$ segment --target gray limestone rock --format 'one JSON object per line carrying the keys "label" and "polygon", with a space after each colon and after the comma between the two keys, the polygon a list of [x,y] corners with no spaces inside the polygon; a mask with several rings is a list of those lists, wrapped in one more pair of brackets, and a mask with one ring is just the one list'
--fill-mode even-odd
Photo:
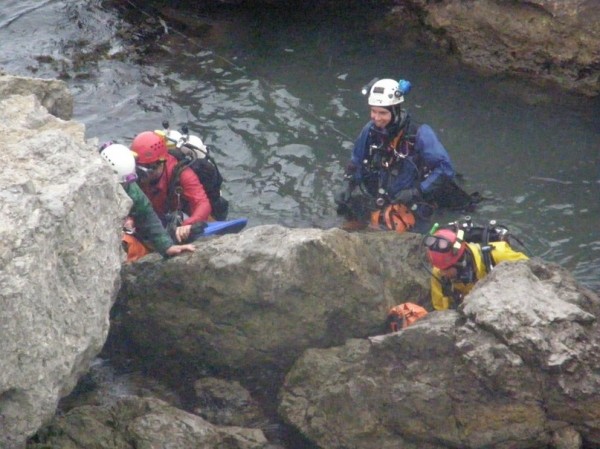
{"label": "gray limestone rock", "polygon": [[[418,10],[421,23],[431,31],[430,35],[434,40],[444,43],[466,63],[488,72],[514,75],[533,79],[550,81],[564,88],[590,96],[597,96],[600,92],[600,4],[595,0],[522,0],[518,1],[482,0],[467,2],[460,0],[429,1],[425,0],[410,0],[405,2]],[[404,21],[403,15],[398,15],[398,21]]]}
{"label": "gray limestone rock", "polygon": [[[109,311],[118,290],[121,259],[119,252],[120,217],[124,216],[130,205],[111,170],[104,166],[93,145],[84,142],[84,126],[52,116],[40,103],[39,96],[54,110],[66,111],[71,107],[68,100],[62,101],[62,88],[49,81],[46,89],[39,79],[32,84],[12,77],[0,77],[0,162],[3,168],[0,184],[0,296],[2,304],[0,308],[0,361],[0,447],[7,449],[19,448],[45,422],[53,416],[59,399],[68,394],[104,344],[109,329]],[[28,85],[37,95],[27,94]]]}
{"label": "gray limestone rock", "polygon": [[257,429],[248,429],[234,426],[226,427],[216,426],[197,416],[176,408],[158,399],[149,397],[141,398],[132,396],[122,398],[109,406],[87,406],[75,408],[64,416],[56,419],[52,425],[45,430],[46,436],[43,448],[50,447],[65,449],[129,449],[133,448],[156,449],[229,448],[234,449],[265,449],[267,442],[262,432]]}
{"label": "gray limestone rock", "polygon": [[166,375],[177,372],[177,364],[195,365],[201,374],[202,367],[248,372],[266,370],[282,375],[305,349],[343,344],[347,338],[371,335],[382,331],[388,309],[401,302],[429,303],[429,279],[422,267],[424,252],[419,235],[382,232],[351,234],[339,229],[289,229],[274,224],[250,228],[238,234],[199,241],[196,252],[159,263],[156,256],[151,256],[124,268],[117,309],[121,310],[114,322],[114,339],[130,341],[137,357],[154,364],[154,368]]}
{"label": "gray limestone rock", "polygon": [[600,402],[599,337],[597,317],[600,310],[600,297],[581,287],[577,287],[570,275],[558,267],[533,260],[500,264],[468,294],[458,311],[433,312],[401,332],[346,342],[344,346],[328,349],[310,349],[298,360],[288,374],[281,390],[280,414],[322,448],[442,448],[446,447],[526,449],[553,444],[557,447],[577,447],[578,440],[597,446],[600,424],[596,416]]}

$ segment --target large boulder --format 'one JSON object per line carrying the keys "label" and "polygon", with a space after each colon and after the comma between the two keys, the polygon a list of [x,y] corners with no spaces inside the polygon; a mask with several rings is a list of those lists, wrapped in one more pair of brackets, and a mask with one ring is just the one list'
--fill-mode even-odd
{"label": "large boulder", "polygon": [[326,347],[343,344],[349,337],[363,337],[381,332],[389,307],[407,301],[430,304],[427,272],[422,267],[424,253],[420,236],[409,233],[401,235],[389,232],[351,234],[339,229],[291,229],[276,225],[265,225],[247,229],[239,234],[223,236],[198,242],[196,253],[160,262],[157,256],[151,256],[123,268],[123,284],[115,311],[113,331],[109,340],[122,347],[125,340],[136,358],[152,364],[165,375],[176,374],[178,365],[201,373],[207,368],[247,375],[267,371],[282,375],[304,350],[311,347]]}
{"label": "large boulder", "polygon": [[[460,0],[431,1],[427,0],[409,0],[405,2],[418,10],[421,22],[434,32],[430,35],[438,41],[443,41],[468,64],[495,73],[503,73],[550,81],[570,90],[593,96],[600,94],[600,3],[595,0],[521,0],[517,1],[489,0],[468,1]],[[404,21],[404,15],[397,18]]]}
{"label": "large boulder", "polygon": [[31,449],[59,448],[64,449],[131,449],[135,448],[154,449],[172,448],[177,449],[210,448],[245,449],[266,449],[267,440],[261,430],[231,426],[216,426],[195,415],[176,408],[158,399],[149,397],[141,398],[133,396],[124,396],[111,405],[77,407],[62,417],[58,417],[44,432],[44,444],[30,444]]}
{"label": "large boulder", "polygon": [[433,312],[401,332],[364,339],[353,339],[338,348],[308,350],[296,363],[288,375],[281,391],[280,414],[322,449],[371,448],[443,449],[447,447],[520,449],[552,446],[578,448],[582,440],[595,447],[600,443],[600,366],[598,316],[600,312],[600,297],[581,287],[562,269],[532,260],[499,264],[491,274],[477,284],[458,311]]}
{"label": "large boulder", "polygon": [[104,344],[109,329],[109,311],[118,291],[121,260],[119,241],[120,221],[130,205],[112,173],[99,158],[94,147],[85,142],[84,126],[52,116],[41,102],[66,117],[73,104],[63,83],[0,77],[0,161],[3,173],[0,182],[0,299],[0,361],[0,447],[7,449],[17,448],[45,422],[53,416],[59,399],[68,394]]}
{"label": "large boulder", "polygon": [[66,85],[63,81],[21,77],[4,74],[0,74],[0,98],[16,95],[22,96],[35,95],[43,107],[47,109],[49,113],[63,120],[70,120],[73,114],[74,100]]}

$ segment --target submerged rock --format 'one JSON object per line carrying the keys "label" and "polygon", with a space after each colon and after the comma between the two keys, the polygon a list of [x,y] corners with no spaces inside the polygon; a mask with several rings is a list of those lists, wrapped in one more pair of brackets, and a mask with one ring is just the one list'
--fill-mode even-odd
{"label": "submerged rock", "polygon": [[[458,0],[431,1],[423,0],[410,0],[403,2],[418,10],[421,23],[431,31],[430,36],[438,42],[443,42],[466,63],[489,72],[513,75],[551,82],[569,90],[592,96],[599,95],[600,89],[600,4],[593,0],[522,0],[518,1],[484,0],[469,2]],[[401,14],[398,20],[405,20]]]}

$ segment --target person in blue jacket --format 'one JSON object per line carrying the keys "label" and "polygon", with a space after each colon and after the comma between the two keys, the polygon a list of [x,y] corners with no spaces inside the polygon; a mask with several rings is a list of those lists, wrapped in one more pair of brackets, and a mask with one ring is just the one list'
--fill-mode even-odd
{"label": "person in blue jacket", "polygon": [[[446,207],[449,202],[444,190],[449,187],[456,187],[454,181],[455,171],[448,153],[430,125],[414,123],[408,112],[401,107],[405,95],[410,89],[410,83],[404,80],[382,79],[373,83],[369,91],[368,102],[371,120],[362,129],[354,146],[351,159],[346,169],[343,188],[334,195],[338,213],[350,221],[369,222],[383,217],[383,211],[391,205],[401,204],[414,215],[416,224],[407,228],[420,232],[427,232],[429,219],[435,207]],[[359,186],[362,196],[352,194]]]}

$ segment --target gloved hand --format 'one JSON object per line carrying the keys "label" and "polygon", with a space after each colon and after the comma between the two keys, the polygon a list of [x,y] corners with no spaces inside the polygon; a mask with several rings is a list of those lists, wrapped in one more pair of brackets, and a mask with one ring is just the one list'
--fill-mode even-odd
{"label": "gloved hand", "polygon": [[421,196],[419,189],[415,188],[411,188],[407,189],[403,189],[394,197],[393,202],[396,203],[409,204],[418,200]]}
{"label": "gloved hand", "polygon": [[452,281],[447,277],[443,276],[439,281],[440,281],[442,292],[443,295],[447,297],[452,297],[454,292]]}
{"label": "gloved hand", "polygon": [[457,309],[459,305],[463,303],[464,295],[458,291],[454,291],[451,297],[452,299],[452,303],[450,307],[453,309]]}
{"label": "gloved hand", "polygon": [[455,290],[453,285],[452,280],[444,276],[440,280],[441,285],[442,289],[442,294],[446,297],[450,298],[452,301],[449,308],[455,309],[461,304],[464,298],[463,294],[457,290]]}

